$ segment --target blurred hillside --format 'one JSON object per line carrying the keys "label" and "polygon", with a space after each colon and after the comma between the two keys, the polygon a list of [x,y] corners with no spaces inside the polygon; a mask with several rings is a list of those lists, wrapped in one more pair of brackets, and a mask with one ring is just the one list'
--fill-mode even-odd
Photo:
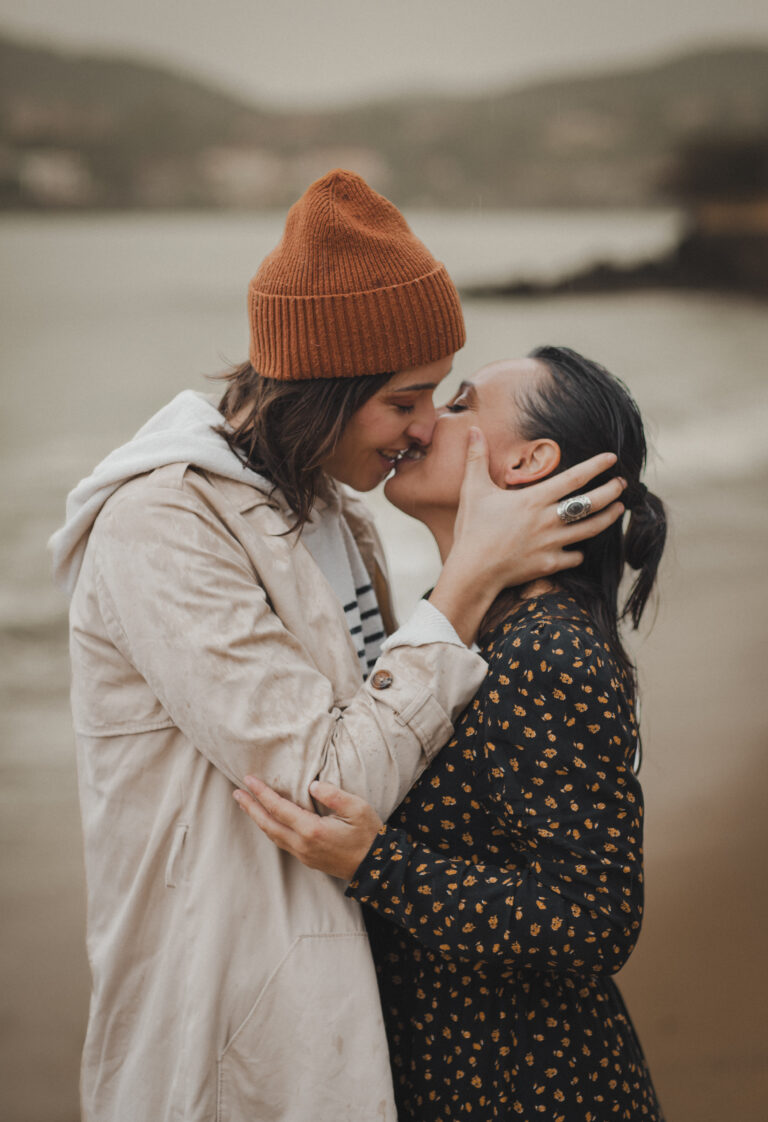
{"label": "blurred hillside", "polygon": [[643,206],[660,202],[677,152],[708,132],[735,136],[762,131],[768,118],[768,45],[701,50],[639,68],[540,82],[470,98],[396,96],[392,100],[321,112],[276,110],[252,105],[171,70],[121,58],[59,52],[0,38],[0,204],[3,208],[246,207],[281,206],[291,202],[312,179],[334,166],[351,166],[403,205],[511,207],[518,206]]}

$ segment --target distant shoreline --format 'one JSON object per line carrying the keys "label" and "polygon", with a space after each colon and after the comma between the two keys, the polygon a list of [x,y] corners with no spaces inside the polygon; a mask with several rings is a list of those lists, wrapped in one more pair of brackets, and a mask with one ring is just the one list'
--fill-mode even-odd
{"label": "distant shoreline", "polygon": [[597,262],[556,281],[544,282],[521,279],[498,284],[462,286],[462,296],[478,299],[531,299],[543,297],[589,295],[650,290],[704,291],[748,295],[763,299],[768,298],[768,233],[744,233],[724,235],[711,235],[694,229],[682,238],[679,244],[666,254],[631,265]]}

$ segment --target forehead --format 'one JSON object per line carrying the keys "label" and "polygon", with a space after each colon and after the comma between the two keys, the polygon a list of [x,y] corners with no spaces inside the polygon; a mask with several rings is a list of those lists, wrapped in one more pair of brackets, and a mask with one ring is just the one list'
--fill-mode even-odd
{"label": "forehead", "polygon": [[546,376],[547,368],[536,358],[509,358],[489,363],[477,371],[469,380],[475,388],[480,403],[495,408],[500,408],[514,399],[537,383],[542,376]]}
{"label": "forehead", "polygon": [[499,360],[482,367],[470,380],[482,396],[496,396],[503,392],[516,393],[519,389],[526,388],[540,378],[545,371],[543,364],[538,360],[529,357]]}

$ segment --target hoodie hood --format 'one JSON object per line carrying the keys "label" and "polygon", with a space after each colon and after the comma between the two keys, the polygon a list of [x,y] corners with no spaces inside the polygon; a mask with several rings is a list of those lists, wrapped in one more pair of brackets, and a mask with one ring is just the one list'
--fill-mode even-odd
{"label": "hoodie hood", "polygon": [[262,491],[272,491],[272,486],[266,479],[244,465],[214,428],[223,424],[223,418],[216,405],[214,397],[189,390],[180,393],[141,427],[132,439],[112,452],[94,468],[91,474],[79,482],[67,497],[65,523],[49,540],[48,546],[52,554],[54,580],[71,598],[77,581],[91,528],[104,504],[118,488],[134,477],[173,463],[188,463],[221,476],[250,484]]}

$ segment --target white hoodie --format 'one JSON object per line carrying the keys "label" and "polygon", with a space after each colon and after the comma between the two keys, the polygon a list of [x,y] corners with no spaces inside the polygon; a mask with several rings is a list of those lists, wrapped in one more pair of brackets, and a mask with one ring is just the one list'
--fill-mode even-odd
{"label": "white hoodie", "polygon": [[261,476],[247,468],[232,451],[223,437],[213,431],[213,426],[223,424],[223,418],[212,399],[201,393],[187,390],[180,393],[141,427],[132,439],[112,452],[95,467],[91,474],[79,482],[67,497],[65,523],[49,540],[48,547],[52,553],[54,581],[71,597],[77,581],[91,528],[105,502],[123,484],[132,478],[168,464],[187,462],[221,476],[250,483],[261,490],[269,490],[270,486]]}
{"label": "white hoodie", "polygon": [[[244,465],[220,434],[213,430],[224,423],[213,396],[186,389],[147,421],[129,441],[109,454],[67,496],[65,524],[52,535],[48,544],[52,553],[54,581],[71,597],[78,579],[91,527],[108,498],[129,479],[172,463],[188,463],[217,475],[247,483],[268,494],[273,484]],[[348,626],[355,643],[364,677],[381,651],[384,627],[361,555],[336,503],[318,502],[301,538],[344,608]],[[449,621],[427,601],[421,601],[411,619],[386,641],[386,648],[402,645],[419,646],[436,640],[464,646]]]}
{"label": "white hoodie", "polygon": [[[67,498],[65,523],[50,539],[54,580],[71,596],[76,585],[91,528],[107,499],[129,479],[171,463],[187,462],[212,473],[249,484],[268,494],[273,489],[269,481],[244,465],[215,428],[225,423],[212,397],[188,389],[180,393],[140,428],[132,439],[109,454],[85,479],[81,480]],[[356,646],[364,676],[379,654],[385,631],[367,572],[349,529],[340,516],[339,504],[318,503],[301,537],[345,609],[347,622]]]}

